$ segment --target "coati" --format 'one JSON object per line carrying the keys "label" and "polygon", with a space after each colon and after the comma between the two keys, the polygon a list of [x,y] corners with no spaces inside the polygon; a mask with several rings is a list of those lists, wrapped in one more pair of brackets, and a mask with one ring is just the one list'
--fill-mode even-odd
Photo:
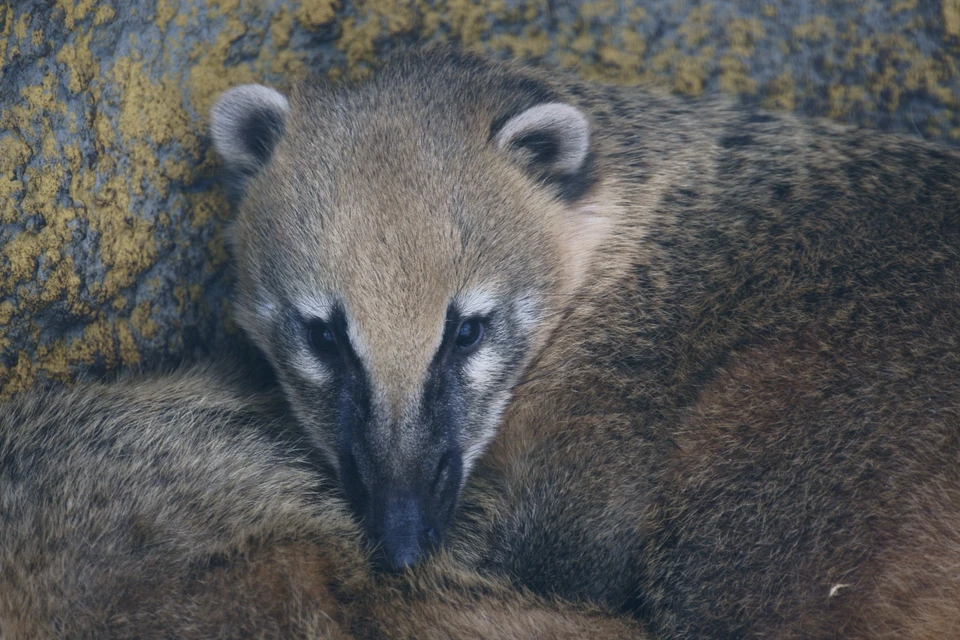
{"label": "coati", "polygon": [[[960,327],[960,155],[924,142],[746,110],[719,101],[687,102],[641,89],[596,85],[451,49],[425,49],[400,54],[361,83],[304,82],[288,95],[250,84],[227,91],[211,113],[212,138],[230,173],[239,211],[231,235],[238,279],[236,317],[272,364],[297,428],[320,458],[312,476],[301,463],[257,439],[233,441],[230,456],[195,456],[201,445],[177,446],[179,435],[202,423],[198,438],[241,437],[234,419],[195,418],[166,392],[128,420],[171,435],[153,474],[170,479],[182,454],[216,509],[240,509],[247,499],[219,487],[217,477],[260,486],[253,472],[300,475],[251,501],[264,517],[202,525],[227,540],[208,558],[190,531],[204,502],[174,494],[162,519],[174,524],[166,535],[119,533],[134,544],[129,556],[166,566],[148,574],[167,586],[200,566],[216,572],[239,594],[222,599],[249,615],[280,602],[385,627],[391,610],[409,624],[436,624],[437,610],[469,612],[466,600],[491,608],[468,618],[497,631],[510,602],[560,624],[616,624],[587,637],[639,633],[624,619],[552,600],[557,597],[599,604],[638,618],[654,638],[952,636],[960,621],[960,504],[957,334]],[[82,403],[27,400],[30,409],[3,423],[6,442],[47,443],[53,431],[24,439],[32,425]],[[250,527],[267,527],[254,548],[270,558],[267,576],[299,595],[250,600],[257,555],[247,547]],[[116,402],[84,417],[89,441],[110,443],[120,428],[98,433]],[[62,564],[108,573],[101,549],[81,558],[61,552]],[[274,502],[326,523],[287,530]],[[220,406],[223,411],[260,411],[261,401],[234,391]],[[131,601],[120,618],[163,614],[164,601]],[[220,374],[184,382],[199,402]],[[83,463],[67,456],[61,467],[82,478]],[[336,487],[315,488],[329,465]],[[369,571],[368,559],[398,573]],[[98,504],[94,487],[77,497]],[[136,455],[117,464],[143,465]]]}
{"label": "coati", "polygon": [[920,141],[748,110],[718,101],[692,103],[631,87],[601,86],[444,48],[403,53],[361,83],[302,82],[287,96],[256,84],[229,89],[211,111],[212,139],[231,173],[239,206],[232,234],[238,279],[237,319],[271,362],[304,434],[335,470],[351,509],[387,569],[409,567],[438,547],[453,548],[463,562],[541,593],[602,602],[640,615],[656,637],[948,637],[960,629],[960,155]]}

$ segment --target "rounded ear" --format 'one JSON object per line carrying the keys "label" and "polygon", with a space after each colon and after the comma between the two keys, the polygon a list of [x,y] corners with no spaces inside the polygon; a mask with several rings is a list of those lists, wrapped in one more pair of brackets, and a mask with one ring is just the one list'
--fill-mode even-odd
{"label": "rounded ear", "polygon": [[519,161],[534,178],[558,186],[563,199],[572,200],[580,196],[587,186],[588,158],[590,147],[590,123],[586,116],[574,106],[560,102],[541,104],[531,107],[507,120],[495,135],[495,140],[499,149],[516,155]]}
{"label": "rounded ear", "polygon": [[269,159],[277,142],[283,134],[285,121],[290,109],[286,97],[275,90],[261,85],[251,84],[234,87],[224,92],[215,103],[210,114],[212,139],[215,147],[240,187],[245,179],[259,172]]}

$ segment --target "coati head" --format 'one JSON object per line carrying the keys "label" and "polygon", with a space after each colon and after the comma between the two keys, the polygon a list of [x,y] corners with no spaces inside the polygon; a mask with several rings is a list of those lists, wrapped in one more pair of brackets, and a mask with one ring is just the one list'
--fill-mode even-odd
{"label": "coati head", "polygon": [[239,322],[269,358],[305,432],[338,471],[345,493],[388,568],[409,566],[442,541],[467,474],[494,435],[514,385],[543,346],[571,296],[584,280],[594,251],[608,232],[610,222],[597,211],[595,195],[599,186],[589,118],[548,83],[527,72],[447,49],[401,55],[363,83],[332,86],[315,80],[295,87],[288,98],[262,85],[239,86],[224,93],[212,110],[212,138],[230,173],[240,206],[231,237],[238,275],[236,310]]}

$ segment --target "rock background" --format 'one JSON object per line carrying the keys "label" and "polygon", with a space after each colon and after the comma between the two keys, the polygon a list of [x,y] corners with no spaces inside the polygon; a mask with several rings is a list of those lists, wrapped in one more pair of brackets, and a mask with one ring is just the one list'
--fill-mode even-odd
{"label": "rock background", "polygon": [[960,0],[617,1],[497,0],[487,3],[464,0],[370,0],[354,3],[332,0],[13,0],[0,4],[0,397],[45,380],[64,380],[136,366],[148,366],[242,344],[230,319],[228,254],[222,231],[230,212],[216,181],[217,164],[205,136],[206,114],[218,92],[237,83],[260,81],[282,88],[312,69],[332,76],[363,75],[376,55],[401,42],[456,40],[505,55],[538,59],[575,69],[586,77],[622,83],[654,83],[688,96],[721,91],[774,109],[793,110],[960,144]]}

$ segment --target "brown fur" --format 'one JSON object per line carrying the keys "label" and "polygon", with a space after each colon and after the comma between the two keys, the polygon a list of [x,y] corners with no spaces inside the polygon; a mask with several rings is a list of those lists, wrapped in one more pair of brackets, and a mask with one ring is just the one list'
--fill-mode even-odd
{"label": "brown fur", "polygon": [[[173,584],[209,550],[240,550],[237,584],[264,574],[281,599],[308,602],[306,620],[360,635],[426,636],[559,629],[594,637],[632,632],[620,621],[517,593],[487,579],[504,580],[544,597],[594,601],[640,617],[656,637],[951,637],[957,631],[960,499],[960,351],[960,157],[923,142],[738,110],[719,101],[692,104],[634,89],[598,86],[445,51],[407,54],[360,87],[303,86],[293,95],[291,119],[269,166],[252,182],[235,230],[240,286],[239,318],[276,367],[300,426],[321,449],[335,447],[322,392],[302,380],[291,346],[304,338],[289,324],[279,331],[257,310],[261,295],[344,295],[365,345],[384,412],[400,415],[426,376],[448,298],[458,289],[484,284],[500,295],[534,288],[542,306],[496,439],[471,476],[445,553],[399,578],[371,575],[351,520],[339,503],[303,489],[315,481],[310,473],[257,501],[271,518],[209,529],[209,508],[169,520],[198,524],[213,540],[185,529],[145,555],[170,570],[148,572]],[[570,202],[529,178],[517,162],[489,145],[494,121],[545,100],[543,94],[579,107],[593,123],[587,188]],[[244,451],[235,482],[300,469],[259,440]],[[49,620],[51,580],[38,583],[24,620]],[[305,552],[305,564],[337,575],[330,589],[282,559]],[[203,488],[217,486],[219,462],[207,454],[198,461]],[[65,565],[105,571],[105,550],[85,561],[63,554]],[[265,547],[249,547],[249,529],[275,533]],[[241,505],[219,490],[208,494],[217,510]],[[6,422],[17,432],[45,413],[35,407],[29,417]],[[289,616],[266,603],[247,615]],[[146,441],[136,456],[149,460],[158,443]],[[129,575],[142,576],[142,552],[136,552]],[[320,621],[315,611],[332,600],[338,608]],[[184,438],[173,420],[158,431]],[[82,479],[83,470],[68,459],[60,465]],[[167,503],[187,510],[193,503],[178,496]],[[42,474],[34,491],[54,491]],[[464,216],[472,239],[464,243],[460,225]],[[223,406],[246,406],[235,393]],[[583,633],[589,624],[614,626]]]}
{"label": "brown fur", "polygon": [[[572,298],[557,284],[543,343],[507,409],[498,438],[474,475],[451,545],[466,561],[542,592],[596,600],[634,611],[663,637],[874,637],[889,635],[948,638],[956,627],[959,548],[956,544],[960,407],[960,159],[952,152],[912,140],[739,110],[720,102],[690,104],[630,89],[559,82],[536,72],[512,71],[549,87],[592,118],[595,183],[582,199],[557,214],[576,221],[588,205],[609,220],[610,232],[591,258],[592,273]],[[474,274],[510,273],[519,255],[543,275],[542,255],[563,276],[563,250],[534,239],[543,217],[515,207],[502,216],[484,207],[484,216],[496,217],[497,238],[524,238],[530,247],[488,247]],[[433,76],[448,72],[439,61],[415,56],[385,72],[377,87],[390,96],[396,78],[417,85],[419,63]],[[466,190],[502,192],[532,188],[513,184],[490,159],[483,158]],[[454,105],[461,87],[496,86],[481,62],[444,77]],[[494,110],[504,100],[493,90],[465,108]],[[384,188],[379,182],[352,183],[363,192]]]}
{"label": "brown fur", "polygon": [[437,558],[415,575],[394,576],[373,574],[352,522],[336,492],[281,435],[282,405],[238,379],[235,365],[191,369],[168,375],[24,397],[4,406],[0,421],[0,635],[6,638],[366,638],[633,638],[640,632],[631,621],[615,619],[597,609],[544,600],[456,567],[446,558]]}
{"label": "brown fur", "polygon": [[481,476],[491,473],[511,489],[498,505],[488,563],[543,591],[624,604],[647,619],[663,637],[953,637],[960,603],[958,566],[960,393],[957,342],[960,324],[960,157],[916,141],[730,110],[724,105],[663,104],[622,89],[581,89],[587,97],[578,101],[596,117],[598,136],[610,131],[630,144],[616,144],[604,169],[621,178],[621,196],[630,201],[635,181],[654,181],[660,169],[649,161],[651,144],[662,148],[672,174],[651,215],[637,215],[632,231],[599,258],[602,270],[569,311],[514,401]]}

